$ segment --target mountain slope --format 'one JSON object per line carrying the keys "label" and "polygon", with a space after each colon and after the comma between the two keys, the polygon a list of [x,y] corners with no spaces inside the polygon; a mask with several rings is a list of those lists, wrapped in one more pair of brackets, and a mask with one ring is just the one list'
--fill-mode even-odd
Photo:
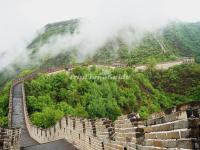
{"label": "mountain slope", "polygon": [[[191,56],[195,57],[196,61],[200,63],[200,23],[191,23],[175,22],[171,23],[155,32],[148,32],[144,34],[144,36],[140,42],[133,45],[128,45],[126,41],[119,36],[110,40],[104,45],[100,48],[96,50],[95,54],[92,56],[88,56],[87,61],[98,62],[110,63],[114,61],[119,60],[126,63],[133,64],[143,64],[148,62],[149,60],[154,59],[159,62],[174,60],[180,57],[187,56],[185,57]],[[69,35],[79,30],[78,29],[80,21],[77,19],[64,22],[49,24],[45,27],[45,31],[37,37],[31,43],[28,47],[32,53],[32,58],[34,58],[34,53],[38,51],[41,46],[50,42],[52,38],[58,35]],[[50,57],[46,56],[43,61],[43,65],[52,66],[50,65],[57,64],[69,63],[76,59],[78,54],[76,53],[77,47],[74,47],[74,51],[68,51],[54,57]],[[134,35],[134,31],[130,30],[131,34]]]}
{"label": "mountain slope", "polygon": [[171,24],[164,29],[163,35],[165,39],[166,43],[172,45],[177,51],[179,55],[184,56],[193,56],[195,57],[197,62],[200,62],[200,22],[196,22],[198,23],[177,23]]}
{"label": "mountain slope", "polygon": [[73,19],[73,20],[64,21],[50,24],[48,24],[44,27],[44,31],[42,32],[35,38],[33,40],[27,47],[29,49],[33,49],[33,53],[34,52],[35,52],[34,50],[37,50],[46,43],[47,43],[49,39],[53,36],[65,34],[67,33],[72,34],[74,33],[77,28],[78,30],[79,21],[81,20],[77,19]]}

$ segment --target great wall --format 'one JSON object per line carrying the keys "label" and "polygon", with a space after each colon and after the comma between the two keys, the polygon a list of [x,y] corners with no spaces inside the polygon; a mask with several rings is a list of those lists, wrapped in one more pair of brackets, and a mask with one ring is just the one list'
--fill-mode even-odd
{"label": "great wall", "polygon": [[0,149],[5,150],[18,150],[22,149],[27,150],[33,150],[46,149],[66,150],[64,149],[73,150],[77,149],[84,150],[140,150],[155,150],[168,149],[172,150],[185,149],[200,149],[200,102],[194,102],[178,106],[159,113],[152,114],[147,120],[142,120],[134,113],[127,115],[120,116],[114,123],[105,118],[99,119],[87,119],[67,116],[62,118],[55,126],[47,129],[42,129],[32,125],[27,112],[25,92],[24,85],[24,81],[33,79],[39,73],[47,73],[45,74],[57,73],[64,70],[69,70],[73,68],[73,66],[63,66],[61,67],[51,68],[38,70],[30,74],[20,78],[15,79],[10,90],[8,122],[9,129],[0,128]]}

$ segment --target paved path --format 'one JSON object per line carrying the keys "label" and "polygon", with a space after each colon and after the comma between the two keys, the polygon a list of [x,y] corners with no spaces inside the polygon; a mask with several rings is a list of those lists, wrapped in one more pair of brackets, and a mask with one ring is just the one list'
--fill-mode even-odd
{"label": "paved path", "polygon": [[25,147],[27,146],[39,144],[37,142],[30,137],[26,127],[25,125],[23,109],[22,96],[22,84],[20,84],[16,85],[13,89],[13,106],[12,123],[12,127],[20,127],[21,129],[21,139],[20,143],[21,147]]}
{"label": "paved path", "polygon": [[65,140],[60,140],[44,144],[39,144],[38,142],[31,138],[25,125],[24,114],[23,110],[22,95],[22,85],[21,83],[14,86],[13,91],[13,104],[12,123],[12,127],[20,127],[21,129],[21,135],[20,146],[23,147],[24,150],[76,150],[76,149],[73,145],[69,143]]}
{"label": "paved path", "polygon": [[33,146],[27,147],[22,150],[77,150],[73,145],[68,143],[67,141],[63,139],[64,140],[60,140],[44,144]]}

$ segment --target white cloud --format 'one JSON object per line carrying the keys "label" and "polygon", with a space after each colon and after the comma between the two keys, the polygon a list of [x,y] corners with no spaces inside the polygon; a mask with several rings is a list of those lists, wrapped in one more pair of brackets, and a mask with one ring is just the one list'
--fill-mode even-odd
{"label": "white cloud", "polygon": [[[198,9],[200,2],[199,0],[13,0],[0,0],[0,17],[1,21],[0,26],[0,55],[4,54],[7,51],[3,58],[0,59],[0,69],[15,61],[18,56],[26,57],[26,52],[24,55],[24,46],[35,34],[35,32],[47,23],[81,17],[87,18],[92,21],[84,27],[81,36],[77,37],[80,41],[87,36],[89,40],[85,42],[90,44],[89,48],[86,43],[83,49],[84,51],[91,49],[105,42],[107,38],[109,38],[121,27],[125,25],[133,25],[139,28],[153,28],[165,23],[169,19],[177,19],[185,21],[200,21],[200,9]],[[97,41],[97,45],[93,43]]]}

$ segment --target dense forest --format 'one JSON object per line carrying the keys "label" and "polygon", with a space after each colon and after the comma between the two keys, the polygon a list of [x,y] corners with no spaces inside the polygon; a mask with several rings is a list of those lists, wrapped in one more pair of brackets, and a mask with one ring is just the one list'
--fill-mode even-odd
{"label": "dense forest", "polygon": [[11,84],[11,82],[8,82],[1,91],[0,98],[0,126],[5,126],[3,127],[7,126],[8,120],[7,115],[8,117],[8,107],[9,99],[9,95]]}
{"label": "dense forest", "polygon": [[183,65],[172,68],[168,70],[162,71],[155,70],[152,68],[145,72],[136,72],[131,68],[119,68],[115,69],[103,68],[98,68],[94,66],[90,68],[84,67],[76,67],[71,73],[63,73],[52,75],[47,75],[41,74],[34,80],[25,83],[28,106],[28,110],[30,114],[32,122],[36,125],[41,127],[46,128],[54,124],[65,115],[84,117],[89,118],[96,118],[107,117],[114,121],[119,116],[122,114],[127,114],[134,111],[139,113],[142,118],[147,118],[149,114],[160,111],[175,105],[194,100],[200,100],[200,76],[199,78],[200,70],[200,65],[192,64],[194,65]]}
{"label": "dense forest", "polygon": [[152,70],[144,73],[148,76],[148,77],[150,81],[151,81],[153,86],[160,90],[162,90],[166,93],[170,95],[171,98],[174,98],[174,102],[176,102],[172,105],[175,105],[180,102],[187,100],[200,100],[200,65],[196,64],[191,64],[193,65],[184,65],[176,66],[167,70],[162,70],[164,71],[158,70]]}

